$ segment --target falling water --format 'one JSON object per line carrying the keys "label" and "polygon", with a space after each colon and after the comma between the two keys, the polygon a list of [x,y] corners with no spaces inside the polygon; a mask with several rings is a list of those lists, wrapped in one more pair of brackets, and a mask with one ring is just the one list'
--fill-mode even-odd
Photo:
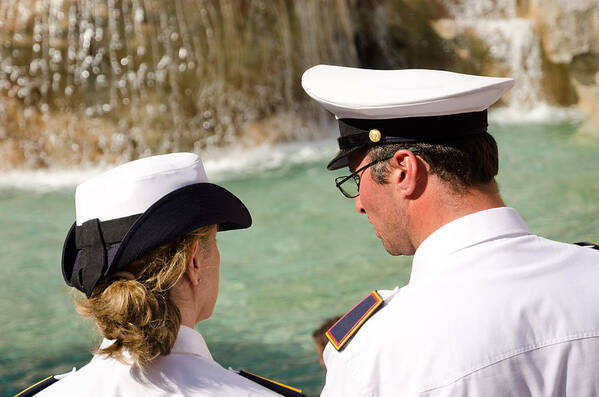
{"label": "falling water", "polygon": [[[310,131],[301,117],[310,105],[303,101],[296,80],[304,69],[318,62],[356,64],[346,0],[267,1],[231,0],[45,0],[3,0],[0,4],[0,125],[0,149],[6,154],[3,165],[24,165],[28,167],[71,164],[97,160],[122,161],[152,153],[179,150],[199,150],[209,145],[247,144],[265,140],[285,141]],[[251,128],[256,120],[267,120],[266,128]]]}
{"label": "falling water", "polygon": [[532,20],[518,18],[517,5],[516,0],[443,0],[443,3],[453,18],[460,34],[472,29],[481,38],[488,47],[490,55],[493,59],[496,68],[505,70],[505,74],[515,79],[517,83],[507,96],[510,107],[518,109],[530,109],[542,102],[541,83],[543,76],[540,39],[534,28]]}

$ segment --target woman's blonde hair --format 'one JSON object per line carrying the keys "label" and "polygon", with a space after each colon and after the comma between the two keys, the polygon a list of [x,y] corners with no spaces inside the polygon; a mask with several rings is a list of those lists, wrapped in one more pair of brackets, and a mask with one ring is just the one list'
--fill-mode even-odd
{"label": "woman's blonde hair", "polygon": [[135,279],[120,278],[116,280],[110,277],[97,285],[89,299],[82,293],[75,301],[76,310],[82,315],[94,319],[103,337],[116,341],[111,346],[96,349],[96,354],[103,354],[123,362],[131,362],[135,365],[142,368],[158,357],[168,355],[175,342],[181,322],[181,316],[178,308],[169,297],[169,291],[184,274],[189,260],[190,248],[194,241],[199,241],[201,248],[205,245],[215,225],[200,228],[186,235],[155,249],[148,254],[128,265],[124,270],[133,274]]}

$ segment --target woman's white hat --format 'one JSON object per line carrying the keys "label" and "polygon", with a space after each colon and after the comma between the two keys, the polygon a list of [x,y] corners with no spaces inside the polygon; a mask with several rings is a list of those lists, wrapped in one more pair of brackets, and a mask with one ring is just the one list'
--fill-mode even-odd
{"label": "woman's white hat", "polygon": [[90,296],[98,281],[122,269],[131,262],[163,244],[203,226],[217,224],[219,231],[246,228],[251,225],[251,217],[245,205],[234,195],[220,186],[209,183],[201,159],[193,153],[175,153],[145,158],[127,163],[106,172],[79,185],[76,190],[76,221],[69,231],[63,247],[62,266],[63,276],[67,284],[80,290]]}

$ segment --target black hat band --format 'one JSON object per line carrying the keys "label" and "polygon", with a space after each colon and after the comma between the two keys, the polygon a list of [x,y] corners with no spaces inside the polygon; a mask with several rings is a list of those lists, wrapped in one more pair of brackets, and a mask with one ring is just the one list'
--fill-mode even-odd
{"label": "black hat band", "polygon": [[387,119],[338,119],[341,136],[338,138],[339,148],[344,150],[367,145],[377,145],[397,143],[433,142],[450,141],[465,136],[486,133],[488,125],[487,118],[487,110],[476,112],[438,116]]}
{"label": "black hat band", "polygon": [[87,297],[91,296],[93,289],[102,276],[105,275],[109,267],[108,251],[111,245],[121,242],[132,225],[141,215],[138,214],[130,216],[107,221],[101,223],[97,218],[84,222],[82,225],[75,228],[75,246],[78,251],[70,281],[74,287],[86,293]]}

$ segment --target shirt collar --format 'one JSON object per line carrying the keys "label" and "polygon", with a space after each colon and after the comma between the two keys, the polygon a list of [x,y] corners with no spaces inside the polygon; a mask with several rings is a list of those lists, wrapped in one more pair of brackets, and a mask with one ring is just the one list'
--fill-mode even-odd
{"label": "shirt collar", "polygon": [[[193,329],[186,326],[181,325],[175,342],[171,350],[171,354],[188,354],[197,355],[210,360],[214,360],[213,359],[205,341],[201,334]],[[100,348],[105,348],[114,343],[114,340],[104,339],[101,344]],[[126,351],[125,354],[125,358],[129,359],[130,357]]]}
{"label": "shirt collar", "polygon": [[194,329],[181,325],[179,331],[178,335],[170,354],[190,354],[197,355],[212,360],[213,359],[205,341],[201,334]]}
{"label": "shirt collar", "polygon": [[413,258],[410,284],[431,277],[443,268],[443,262],[447,262],[446,257],[462,249],[490,240],[509,235],[523,235],[530,234],[528,227],[515,209],[507,207],[500,207],[477,212],[457,219],[439,228],[427,237],[418,248]]}

